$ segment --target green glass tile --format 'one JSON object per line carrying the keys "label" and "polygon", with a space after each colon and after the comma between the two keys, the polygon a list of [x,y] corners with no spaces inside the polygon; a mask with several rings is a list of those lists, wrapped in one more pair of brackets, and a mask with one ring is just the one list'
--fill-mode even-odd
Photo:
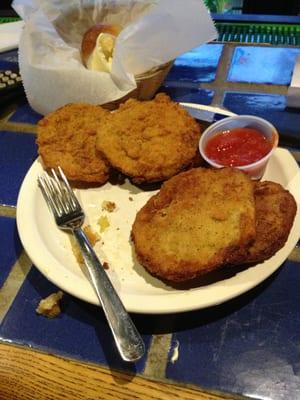
{"label": "green glass tile", "polygon": [[251,23],[215,23],[219,32],[219,41],[226,41],[246,43],[268,43],[274,45],[291,45],[295,46],[300,44],[300,28],[296,25],[272,24],[267,24],[261,23],[255,24]]}

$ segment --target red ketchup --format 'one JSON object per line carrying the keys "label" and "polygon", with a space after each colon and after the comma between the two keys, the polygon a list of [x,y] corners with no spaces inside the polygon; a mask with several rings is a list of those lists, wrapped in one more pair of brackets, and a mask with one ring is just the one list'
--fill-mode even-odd
{"label": "red ketchup", "polygon": [[218,133],[210,139],[208,141],[205,148],[205,153],[211,160],[220,165],[234,167],[251,164],[261,159],[271,151],[272,147],[272,143],[259,131],[253,128],[235,128],[230,130],[225,130]]}

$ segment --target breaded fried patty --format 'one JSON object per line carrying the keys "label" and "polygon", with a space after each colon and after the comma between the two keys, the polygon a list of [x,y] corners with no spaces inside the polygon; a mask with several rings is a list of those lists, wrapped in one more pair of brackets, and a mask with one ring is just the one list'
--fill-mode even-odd
{"label": "breaded fried patty", "polygon": [[152,274],[162,279],[176,282],[189,280],[216,269],[226,264],[240,261],[244,258],[248,248],[255,238],[255,211],[253,185],[249,177],[235,168],[226,168],[218,170],[201,168],[195,168],[173,177],[162,185],[161,190],[149,200],[143,208],[138,212],[132,228],[132,236],[137,256],[142,265]]}
{"label": "breaded fried patty", "polygon": [[256,217],[256,237],[254,242],[249,249],[249,253],[246,258],[245,263],[261,262],[273,256],[279,249],[283,247],[289,235],[297,210],[297,206],[293,196],[279,184],[268,181],[254,183],[255,187],[254,193],[255,197]]}
{"label": "breaded fried patty", "polygon": [[180,105],[172,101],[167,95],[160,93],[152,101],[140,101],[133,99],[129,99],[107,118],[98,129],[96,145],[98,150],[106,157],[111,165],[126,175],[132,178],[133,182],[137,183],[162,181],[174,175],[192,164],[198,155],[198,143],[200,136],[200,126]]}
{"label": "breaded fried patty", "polygon": [[68,179],[72,181],[103,184],[107,181],[109,174],[109,167],[107,162],[101,155],[96,153],[95,140],[96,142],[96,131],[104,117],[109,112],[98,106],[81,103],[66,105],[49,114],[39,121],[37,128],[37,138],[38,150],[41,157],[46,168],[54,168],[60,165],[64,171]]}

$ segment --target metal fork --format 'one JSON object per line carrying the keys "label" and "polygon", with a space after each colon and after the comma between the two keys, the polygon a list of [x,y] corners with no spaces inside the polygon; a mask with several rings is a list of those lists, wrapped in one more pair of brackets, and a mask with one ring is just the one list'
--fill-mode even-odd
{"label": "metal fork", "polygon": [[54,216],[57,226],[64,230],[70,230],[74,235],[80,247],[91,282],[104,311],[113,335],[116,345],[123,360],[128,361],[135,361],[139,359],[143,356],[145,349],[143,341],[131,319],[124,307],[112,284],[101,263],[97,257],[85,234],[81,228],[85,217],[84,213],[80,205],[61,168],[59,166],[57,171],[51,170],[52,177],[45,173],[38,177],[38,184],[47,203]]}

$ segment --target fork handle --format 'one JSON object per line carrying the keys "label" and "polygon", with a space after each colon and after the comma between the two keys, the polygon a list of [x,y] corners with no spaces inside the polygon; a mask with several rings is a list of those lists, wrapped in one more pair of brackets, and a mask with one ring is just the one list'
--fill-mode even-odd
{"label": "fork handle", "polygon": [[141,358],[146,350],[142,339],[130,317],[123,305],[108,276],[94,251],[82,229],[77,228],[73,229],[73,233],[76,238],[81,250],[93,286],[107,319],[112,332],[117,347],[123,360],[128,361],[135,361]]}

